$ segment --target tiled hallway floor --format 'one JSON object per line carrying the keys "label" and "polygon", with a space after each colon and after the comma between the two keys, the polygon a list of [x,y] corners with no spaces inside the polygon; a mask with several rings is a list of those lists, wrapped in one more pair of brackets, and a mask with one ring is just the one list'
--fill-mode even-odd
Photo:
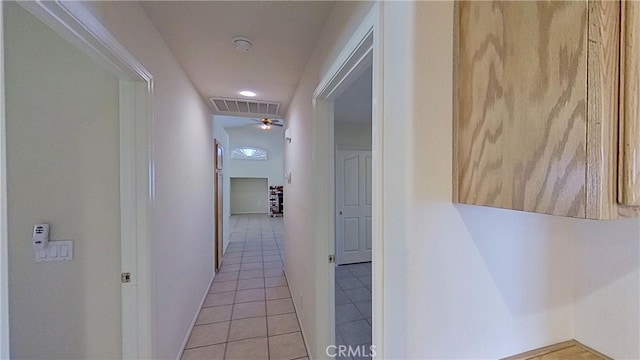
{"label": "tiled hallway floor", "polygon": [[[340,345],[363,346],[367,349],[371,346],[372,340],[372,330],[371,326],[372,312],[372,294],[371,290],[372,278],[372,262],[362,263],[337,266],[335,270],[335,278],[336,282],[335,293],[335,304],[336,344]],[[341,359],[351,359],[347,357],[341,357]]]}
{"label": "tiled hallway floor", "polygon": [[273,360],[306,359],[307,355],[299,325],[283,269],[282,254],[282,218],[271,218],[265,215],[244,215],[230,217],[231,238],[223,259],[222,267],[214,280],[181,359],[266,359]]}

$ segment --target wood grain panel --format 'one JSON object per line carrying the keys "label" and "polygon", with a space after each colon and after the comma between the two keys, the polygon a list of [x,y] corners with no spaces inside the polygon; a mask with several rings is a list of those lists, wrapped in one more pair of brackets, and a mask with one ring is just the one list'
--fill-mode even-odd
{"label": "wood grain panel", "polygon": [[587,218],[594,219],[605,219],[616,218],[618,214],[617,205],[618,159],[618,102],[619,98],[620,26],[620,1],[589,1],[588,81],[587,172]]}
{"label": "wood grain panel", "polygon": [[574,340],[572,340],[533,350],[525,353],[511,356],[502,360],[585,360],[610,360],[610,358],[587,347]]}
{"label": "wood grain panel", "polygon": [[640,159],[640,37],[640,3],[633,1],[625,1],[623,9],[623,16],[621,56],[621,91],[620,98],[621,106],[620,127],[622,134],[620,149],[621,156],[619,164],[619,202],[624,205],[640,206],[640,167],[638,163]]}
{"label": "wood grain panel", "polygon": [[587,2],[502,2],[462,2],[456,7],[458,15],[455,100],[456,104],[454,164],[456,180],[454,199],[462,203],[473,204],[576,217],[586,217],[586,207],[587,25]]}

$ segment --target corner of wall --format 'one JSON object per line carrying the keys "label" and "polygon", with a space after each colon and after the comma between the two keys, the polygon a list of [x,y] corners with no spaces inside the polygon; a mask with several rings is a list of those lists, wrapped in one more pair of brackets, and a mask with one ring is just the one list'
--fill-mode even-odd
{"label": "corner of wall", "polygon": [[640,359],[640,222],[637,218],[608,221],[593,221],[583,220],[578,223],[578,232],[575,255],[575,319],[574,332],[576,340],[610,357],[624,359]]}

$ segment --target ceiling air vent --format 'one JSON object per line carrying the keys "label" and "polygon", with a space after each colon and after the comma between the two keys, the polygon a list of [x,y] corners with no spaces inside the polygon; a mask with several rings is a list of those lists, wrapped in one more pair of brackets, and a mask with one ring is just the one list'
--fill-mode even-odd
{"label": "ceiling air vent", "polygon": [[210,100],[214,107],[215,112],[219,114],[250,115],[248,116],[265,116],[270,117],[279,115],[280,104],[276,102],[271,102],[259,100],[235,99],[231,98],[211,97]]}

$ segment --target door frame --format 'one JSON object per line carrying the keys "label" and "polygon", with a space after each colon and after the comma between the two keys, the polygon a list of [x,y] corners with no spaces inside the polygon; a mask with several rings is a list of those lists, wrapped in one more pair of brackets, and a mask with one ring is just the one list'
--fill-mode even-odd
{"label": "door frame", "polygon": [[[153,158],[152,121],[153,76],[140,62],[121,45],[83,4],[76,2],[44,1],[17,2],[57,33],[69,41],[119,80],[120,179],[121,243],[121,271],[131,273],[131,281],[122,285],[122,359],[153,358],[153,300],[151,294],[151,285],[154,281],[151,269],[151,210],[155,194],[155,170]],[[0,234],[2,253],[6,254],[7,233],[6,200],[6,140],[4,102],[4,81],[2,87],[2,107],[0,125]],[[2,294],[4,299],[8,283],[5,277],[8,271],[6,261],[1,261]],[[9,352],[8,333],[3,327],[1,342],[2,347],[0,357]],[[2,327],[6,322],[5,304],[3,298]],[[0,26],[0,36],[4,39],[3,30]],[[0,55],[4,56],[3,46]]]}
{"label": "door frame", "polygon": [[4,2],[0,2],[0,109],[0,359],[10,359],[9,320],[9,309],[8,304],[9,300],[8,291],[8,236],[7,205],[6,143],[6,127],[4,65]]}
{"label": "door frame", "polygon": [[325,352],[326,347],[335,343],[335,265],[328,262],[328,255],[335,255],[335,152],[333,100],[363,73],[369,65],[373,66],[372,152],[373,158],[373,175],[372,239],[373,245],[372,262],[372,342],[376,347],[377,356],[384,358],[383,340],[384,336],[384,286],[383,282],[384,264],[383,243],[383,140],[383,83],[382,79],[383,45],[382,29],[383,9],[381,2],[376,2],[360,24],[323,77],[313,94],[314,169],[321,175],[316,178],[314,203],[316,211],[315,233],[315,249],[317,268],[315,279],[316,294],[328,294],[317,298],[316,319],[328,319],[316,322],[316,353],[313,357],[323,358],[327,356]]}
{"label": "door frame", "polygon": [[217,272],[222,264],[222,259],[224,248],[223,223],[224,205],[223,201],[224,197],[224,186],[223,165],[224,149],[220,141],[214,138],[214,191],[214,226],[215,230],[214,239],[214,272]]}

